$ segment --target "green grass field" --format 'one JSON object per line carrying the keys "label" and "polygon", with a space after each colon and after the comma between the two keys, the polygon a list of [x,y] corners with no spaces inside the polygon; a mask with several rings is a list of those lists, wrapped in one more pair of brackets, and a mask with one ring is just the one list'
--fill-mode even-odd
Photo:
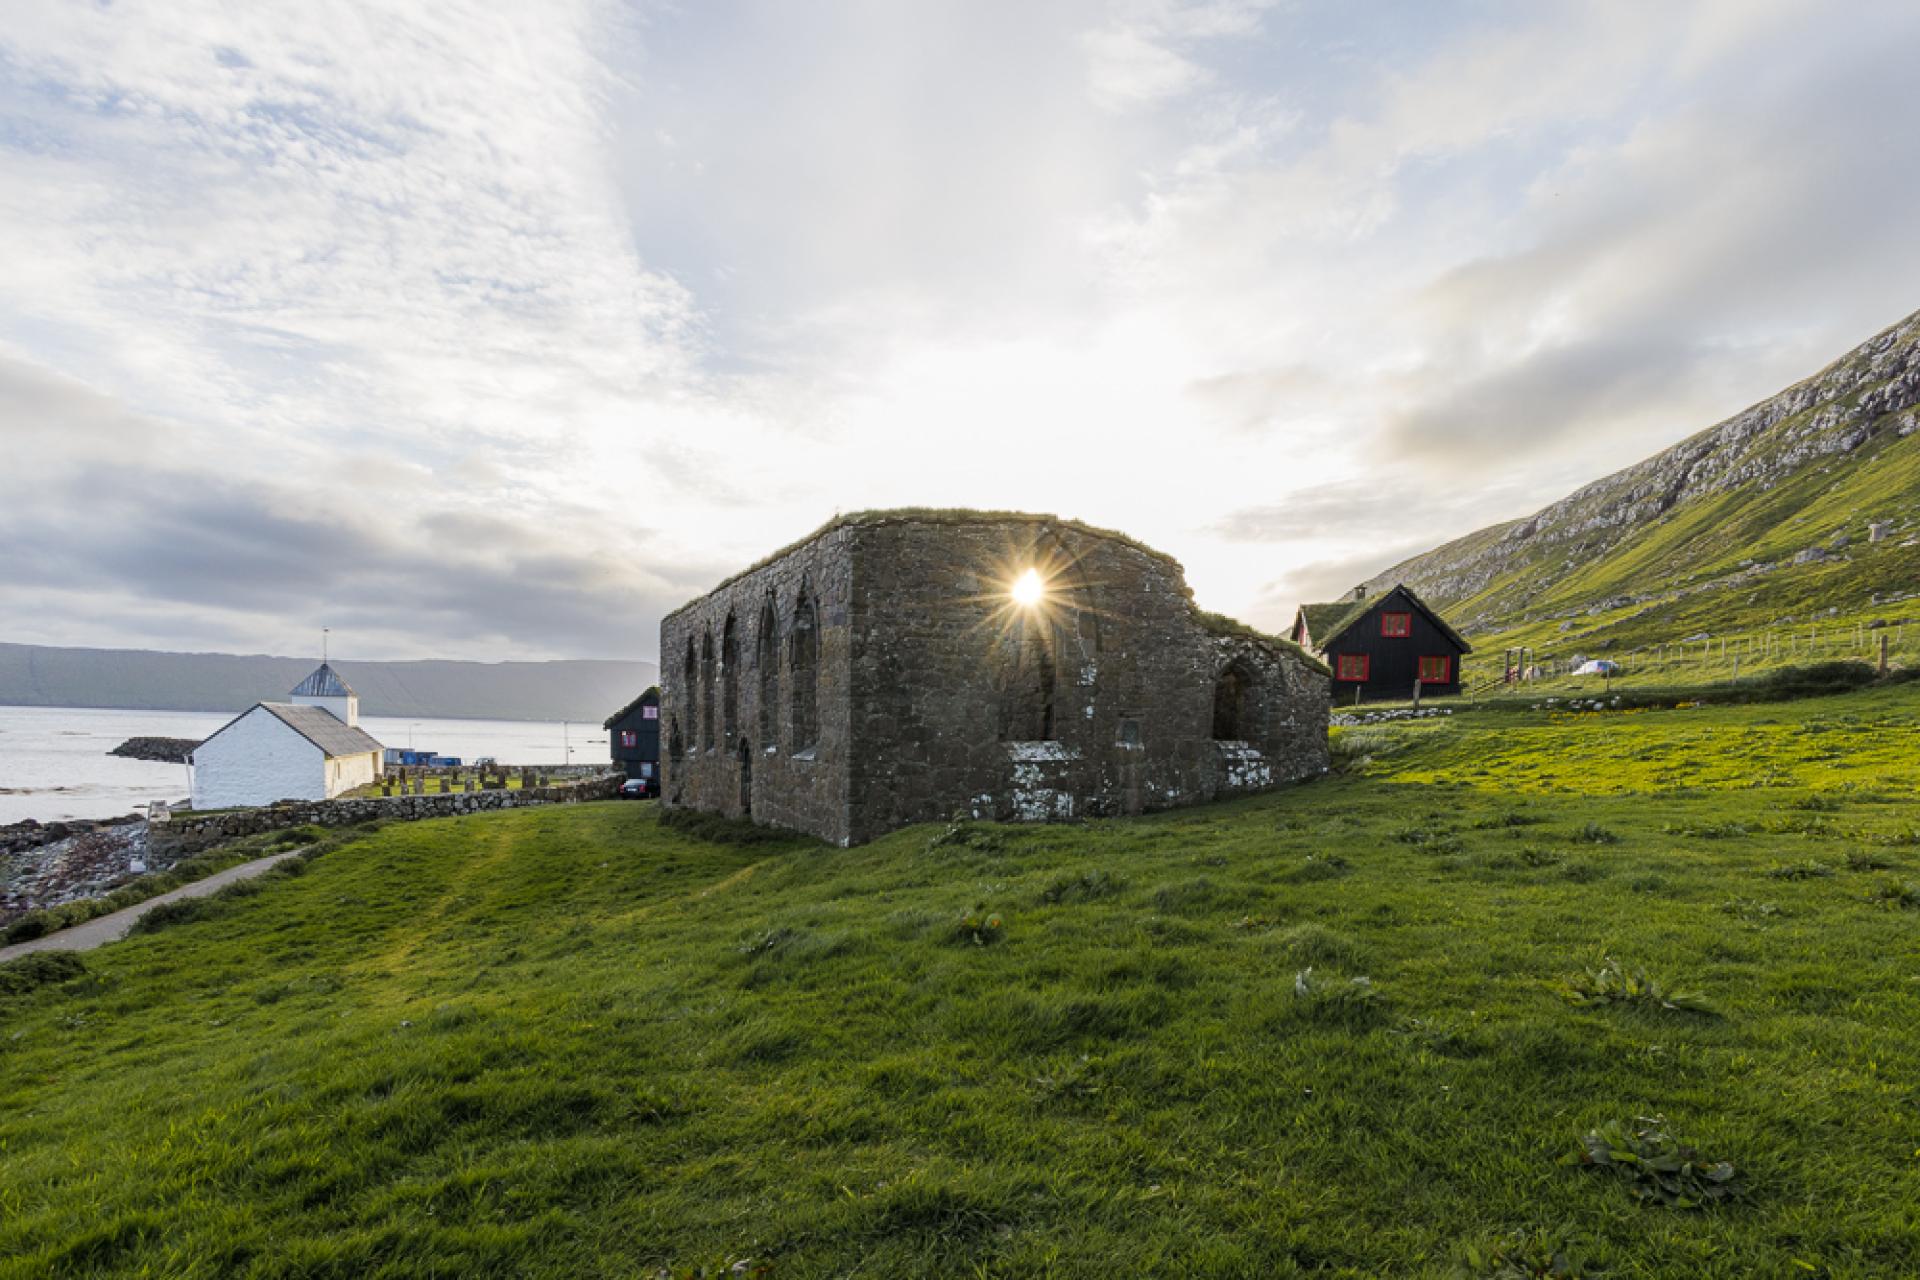
{"label": "green grass field", "polygon": [[[87,957],[85,974],[0,972],[0,1276],[634,1276],[715,1274],[741,1259],[770,1276],[1471,1276],[1888,1277],[1920,1274],[1920,767],[1920,684],[1786,704],[1584,715],[1503,711],[1341,731],[1342,772],[1312,785],[1212,808],[1064,827],[918,827],[851,851],[792,840],[730,845],[663,828],[652,804],[581,805],[388,827]],[[1670,1172],[1667,1189],[1739,1193],[1690,1210],[1635,1197],[1661,1180],[1563,1162],[1592,1131],[1644,1117],[1733,1172],[1730,1182]]]}

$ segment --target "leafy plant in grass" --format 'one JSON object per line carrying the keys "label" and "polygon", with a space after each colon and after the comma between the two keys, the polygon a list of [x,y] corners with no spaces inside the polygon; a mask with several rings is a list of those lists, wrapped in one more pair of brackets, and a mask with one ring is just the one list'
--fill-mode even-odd
{"label": "leafy plant in grass", "polygon": [[1608,845],[1620,843],[1620,838],[1616,833],[1594,821],[1589,821],[1574,833],[1572,839],[1576,842],[1595,845]]}
{"label": "leafy plant in grass", "polygon": [[1339,854],[1309,854],[1301,865],[1286,873],[1283,878],[1287,881],[1296,883],[1322,881],[1342,877],[1350,872],[1350,862]]}
{"label": "leafy plant in grass", "polygon": [[1770,878],[1782,880],[1798,881],[1815,878],[1832,878],[1837,872],[1832,865],[1813,859],[1800,863],[1783,863],[1772,866],[1764,873]]}
{"label": "leafy plant in grass", "polygon": [[1920,909],[1920,882],[1907,881],[1903,882],[1889,880],[1875,887],[1869,894],[1869,900],[1883,907],[1891,909],[1913,910]]}
{"label": "leafy plant in grass", "polygon": [[1001,941],[1004,937],[1003,919],[997,914],[988,913],[984,904],[975,904],[962,914],[954,929],[953,937],[955,941],[984,946]]}
{"label": "leafy plant in grass", "polygon": [[1057,878],[1044,889],[1040,896],[1042,902],[1055,905],[1079,901],[1090,901],[1110,896],[1121,891],[1127,883],[1102,869],[1094,869],[1075,875],[1068,875]]}
{"label": "leafy plant in grass", "polygon": [[775,1274],[773,1263],[765,1259],[724,1257],[720,1260],[659,1268],[648,1280],[758,1280]]}
{"label": "leafy plant in grass", "polygon": [[1554,851],[1533,846],[1528,846],[1521,849],[1518,855],[1519,861],[1527,867],[1538,869],[1555,865],[1562,860],[1560,855]]}
{"label": "leafy plant in grass", "polygon": [[1470,825],[1476,830],[1492,830],[1518,828],[1539,823],[1545,820],[1541,816],[1519,811],[1505,811],[1484,817],[1475,821]]}
{"label": "leafy plant in grass", "polygon": [[1593,1269],[1576,1254],[1558,1231],[1537,1229],[1530,1231],[1516,1231],[1485,1247],[1469,1245],[1462,1249],[1460,1263],[1453,1274],[1461,1280],[1598,1280],[1602,1273]]}
{"label": "leafy plant in grass", "polygon": [[1043,1100],[1086,1101],[1098,1096],[1106,1087],[1100,1067],[1083,1053],[1051,1071],[1034,1077],[1030,1083],[1036,1097]]}
{"label": "leafy plant in grass", "polygon": [[1744,823],[1728,820],[1723,822],[1670,824],[1663,828],[1664,833],[1703,839],[1724,839],[1744,837],[1751,834],[1751,828]]}
{"label": "leafy plant in grass", "polygon": [[1579,1006],[1614,1004],[1649,1005],[1665,1010],[1715,1016],[1716,1012],[1700,993],[1670,988],[1647,974],[1644,969],[1628,969],[1610,955],[1602,964],[1562,979],[1555,988],[1569,1003]]}
{"label": "leafy plant in grass", "polygon": [[1791,807],[1805,811],[1827,813],[1838,811],[1843,805],[1839,797],[1822,793],[1816,793],[1791,802]]}
{"label": "leafy plant in grass", "polygon": [[1394,832],[1392,837],[1395,841],[1436,854],[1449,854],[1461,852],[1462,844],[1457,834],[1446,827],[1429,827],[1410,824]]}
{"label": "leafy plant in grass", "polygon": [[1720,909],[1728,914],[1752,921],[1768,919],[1784,916],[1788,913],[1775,902],[1736,897],[1720,903]]}
{"label": "leafy plant in grass", "polygon": [[963,816],[955,815],[944,828],[929,839],[926,846],[927,853],[943,849],[970,849],[985,852],[997,852],[1005,846],[1005,838],[1000,831],[975,823]]}
{"label": "leafy plant in grass", "polygon": [[1846,866],[1849,871],[1861,872],[1891,869],[1895,864],[1889,860],[1869,851],[1863,850],[1856,850],[1846,854]]}
{"label": "leafy plant in grass", "polygon": [[1630,1133],[1618,1122],[1610,1122],[1581,1139],[1580,1149],[1568,1155],[1563,1162],[1607,1170],[1619,1176],[1637,1199],[1673,1208],[1692,1209],[1742,1196],[1745,1191],[1731,1162],[1711,1160],[1668,1134],[1663,1116],[1636,1118],[1636,1127]]}
{"label": "leafy plant in grass", "polygon": [[1373,1007],[1379,994],[1368,976],[1346,978],[1317,974],[1311,966],[1296,973],[1294,981],[1294,996],[1309,1007],[1334,1012],[1353,1011]]}

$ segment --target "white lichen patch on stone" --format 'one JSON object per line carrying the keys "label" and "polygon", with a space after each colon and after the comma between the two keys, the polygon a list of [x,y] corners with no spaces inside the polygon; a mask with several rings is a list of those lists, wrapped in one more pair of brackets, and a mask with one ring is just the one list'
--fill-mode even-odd
{"label": "white lichen patch on stone", "polygon": [[1081,759],[1081,752],[1058,741],[1044,740],[1009,742],[1004,744],[1010,759],[1017,764],[1024,763],[1072,762]]}
{"label": "white lichen patch on stone", "polygon": [[1014,821],[1052,821],[1072,818],[1075,810],[1075,799],[1072,791],[1060,785],[1071,766],[1082,757],[1078,750],[1056,741],[1026,741],[1005,743],[1012,766],[1011,808]]}
{"label": "white lichen patch on stone", "polygon": [[1216,743],[1222,762],[1224,786],[1229,789],[1260,789],[1273,785],[1273,768],[1263,755],[1248,742],[1221,741]]}

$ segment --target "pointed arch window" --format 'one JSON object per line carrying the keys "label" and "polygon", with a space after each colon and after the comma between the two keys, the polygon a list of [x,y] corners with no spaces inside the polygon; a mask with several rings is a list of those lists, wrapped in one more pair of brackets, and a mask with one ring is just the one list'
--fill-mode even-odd
{"label": "pointed arch window", "polygon": [[818,714],[817,695],[819,644],[817,610],[811,598],[803,594],[796,603],[790,641],[790,713],[792,750],[797,754],[814,747],[818,738]]}
{"label": "pointed arch window", "polygon": [[778,660],[779,648],[777,616],[773,601],[769,599],[763,606],[757,630],[756,657],[759,703],[759,737],[763,750],[777,747],[778,721]]}
{"label": "pointed arch window", "polygon": [[686,644],[683,668],[683,680],[679,694],[684,703],[685,724],[691,728],[697,728],[698,668],[694,638],[689,636]]}
{"label": "pointed arch window", "polygon": [[703,637],[700,664],[700,741],[703,749],[712,750],[715,745],[715,717],[714,712],[716,673],[716,659],[713,635],[709,629]]}
{"label": "pointed arch window", "polygon": [[1244,663],[1235,659],[1221,674],[1215,684],[1212,735],[1215,740],[1240,741],[1257,740],[1261,735],[1262,704],[1258,676]]}
{"label": "pointed arch window", "polygon": [[1055,738],[1055,708],[1057,673],[1051,627],[1039,620],[1023,619],[1000,647],[996,687],[999,703],[999,734],[1001,741],[1049,741]]}
{"label": "pointed arch window", "polygon": [[720,659],[720,676],[722,687],[722,736],[724,744],[731,748],[738,734],[740,689],[739,678],[740,657],[739,628],[733,615],[729,613],[724,625]]}

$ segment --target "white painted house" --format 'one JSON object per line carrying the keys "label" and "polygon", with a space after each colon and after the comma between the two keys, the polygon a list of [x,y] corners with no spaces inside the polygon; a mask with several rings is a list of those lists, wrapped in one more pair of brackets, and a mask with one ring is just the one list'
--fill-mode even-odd
{"label": "white painted house", "polygon": [[284,799],[325,800],[375,780],[382,772],[382,745],[358,726],[358,697],[325,662],[290,693],[291,703],[258,703],[215,732],[191,752],[193,808],[197,810],[258,806]]}

